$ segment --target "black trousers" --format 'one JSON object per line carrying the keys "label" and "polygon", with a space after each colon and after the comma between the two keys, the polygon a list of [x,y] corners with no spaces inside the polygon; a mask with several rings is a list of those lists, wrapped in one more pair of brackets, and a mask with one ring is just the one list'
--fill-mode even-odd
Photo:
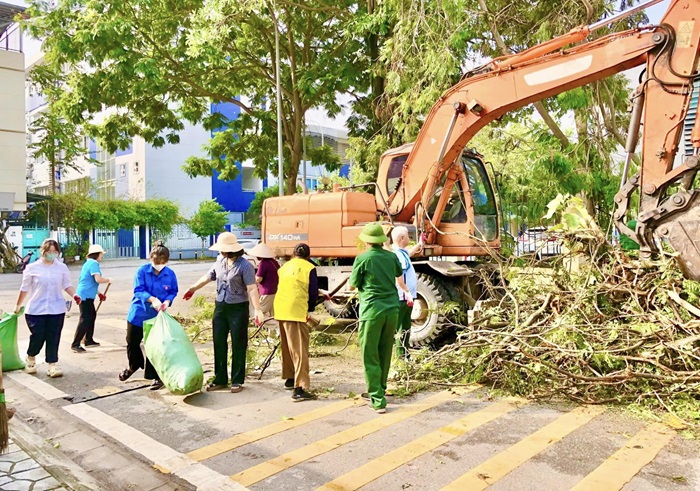
{"label": "black trousers", "polygon": [[65,317],[65,314],[42,315],[34,315],[26,314],[25,319],[31,334],[30,335],[29,346],[26,354],[31,357],[37,356],[46,343],[46,363],[57,363],[58,359],[58,348],[60,343],[60,339]]}
{"label": "black trousers", "polygon": [[223,302],[216,302],[213,318],[213,335],[215,366],[215,377],[213,383],[220,385],[224,385],[228,383],[227,367],[228,363],[228,340],[230,334],[232,351],[231,358],[231,384],[243,384],[245,380],[247,347],[248,341],[248,330],[249,302],[230,304]]}
{"label": "black trousers", "polygon": [[79,347],[84,340],[86,344],[92,344],[95,342],[93,338],[96,316],[95,302],[94,299],[84,299],[79,306],[80,310],[80,316],[72,344],[72,347]]}
{"label": "black trousers", "polygon": [[141,348],[141,342],[143,338],[143,327],[137,326],[127,322],[127,333],[126,337],[127,347],[127,356],[129,364],[129,367],[133,372],[141,368],[145,368],[144,378],[149,380],[156,379],[160,379],[155,369],[148,359],[144,355]]}

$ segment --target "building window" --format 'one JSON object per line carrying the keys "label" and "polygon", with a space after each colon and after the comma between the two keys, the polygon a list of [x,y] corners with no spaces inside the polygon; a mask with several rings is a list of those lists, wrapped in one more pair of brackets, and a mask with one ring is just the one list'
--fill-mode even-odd
{"label": "building window", "polygon": [[262,182],[259,178],[255,177],[253,173],[255,169],[248,167],[242,167],[242,191],[257,192],[262,191]]}
{"label": "building window", "polygon": [[139,173],[139,162],[137,161],[135,161],[133,167],[133,172],[135,173]]}
{"label": "building window", "polygon": [[117,169],[116,168],[115,155],[110,153],[105,150],[98,147],[94,158],[97,160],[97,185],[96,194],[98,199],[103,200],[115,199],[115,182]]}
{"label": "building window", "polygon": [[126,164],[120,164],[120,177],[126,177]]}

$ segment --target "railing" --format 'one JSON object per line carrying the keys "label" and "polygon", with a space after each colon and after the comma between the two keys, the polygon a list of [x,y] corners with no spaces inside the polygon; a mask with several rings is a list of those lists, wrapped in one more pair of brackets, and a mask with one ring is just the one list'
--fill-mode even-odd
{"label": "railing", "polygon": [[4,32],[0,37],[0,50],[16,52],[23,53],[23,41],[22,32],[19,25],[16,24]]}

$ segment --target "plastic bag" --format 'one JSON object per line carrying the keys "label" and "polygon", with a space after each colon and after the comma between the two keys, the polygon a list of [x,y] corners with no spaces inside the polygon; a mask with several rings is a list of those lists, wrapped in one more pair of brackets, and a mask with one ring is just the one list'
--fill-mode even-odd
{"label": "plastic bag", "polygon": [[18,314],[4,313],[0,319],[0,345],[2,353],[2,372],[24,369],[25,365],[19,354],[17,338],[18,320],[19,316],[23,314],[24,308]]}
{"label": "plastic bag", "polygon": [[171,393],[179,395],[186,395],[201,390],[203,383],[203,371],[202,366],[191,342],[181,325],[172,317],[165,312],[160,312],[151,326],[144,325],[144,332],[146,339],[144,343],[146,355],[156,370],[161,380]]}

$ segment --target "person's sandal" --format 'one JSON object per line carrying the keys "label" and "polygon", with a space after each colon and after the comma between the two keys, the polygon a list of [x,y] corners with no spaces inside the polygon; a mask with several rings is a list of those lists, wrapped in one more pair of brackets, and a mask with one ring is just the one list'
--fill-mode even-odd
{"label": "person's sandal", "polygon": [[224,390],[228,388],[229,387],[225,384],[221,384],[211,383],[206,386],[206,391],[208,392],[213,391]]}
{"label": "person's sandal", "polygon": [[62,376],[63,375],[61,370],[57,366],[53,366],[49,368],[47,372],[48,377],[53,378],[57,378]]}
{"label": "person's sandal", "polygon": [[25,373],[30,374],[36,374],[37,372],[36,364],[35,360],[34,362],[27,361],[25,365]]}
{"label": "person's sandal", "polygon": [[230,388],[231,393],[237,393],[242,391],[243,389],[242,385],[238,384],[232,384],[231,389]]}
{"label": "person's sandal", "polygon": [[127,368],[120,373],[118,377],[121,382],[125,381],[129,379],[135,372],[136,371],[129,369],[131,368]]}

